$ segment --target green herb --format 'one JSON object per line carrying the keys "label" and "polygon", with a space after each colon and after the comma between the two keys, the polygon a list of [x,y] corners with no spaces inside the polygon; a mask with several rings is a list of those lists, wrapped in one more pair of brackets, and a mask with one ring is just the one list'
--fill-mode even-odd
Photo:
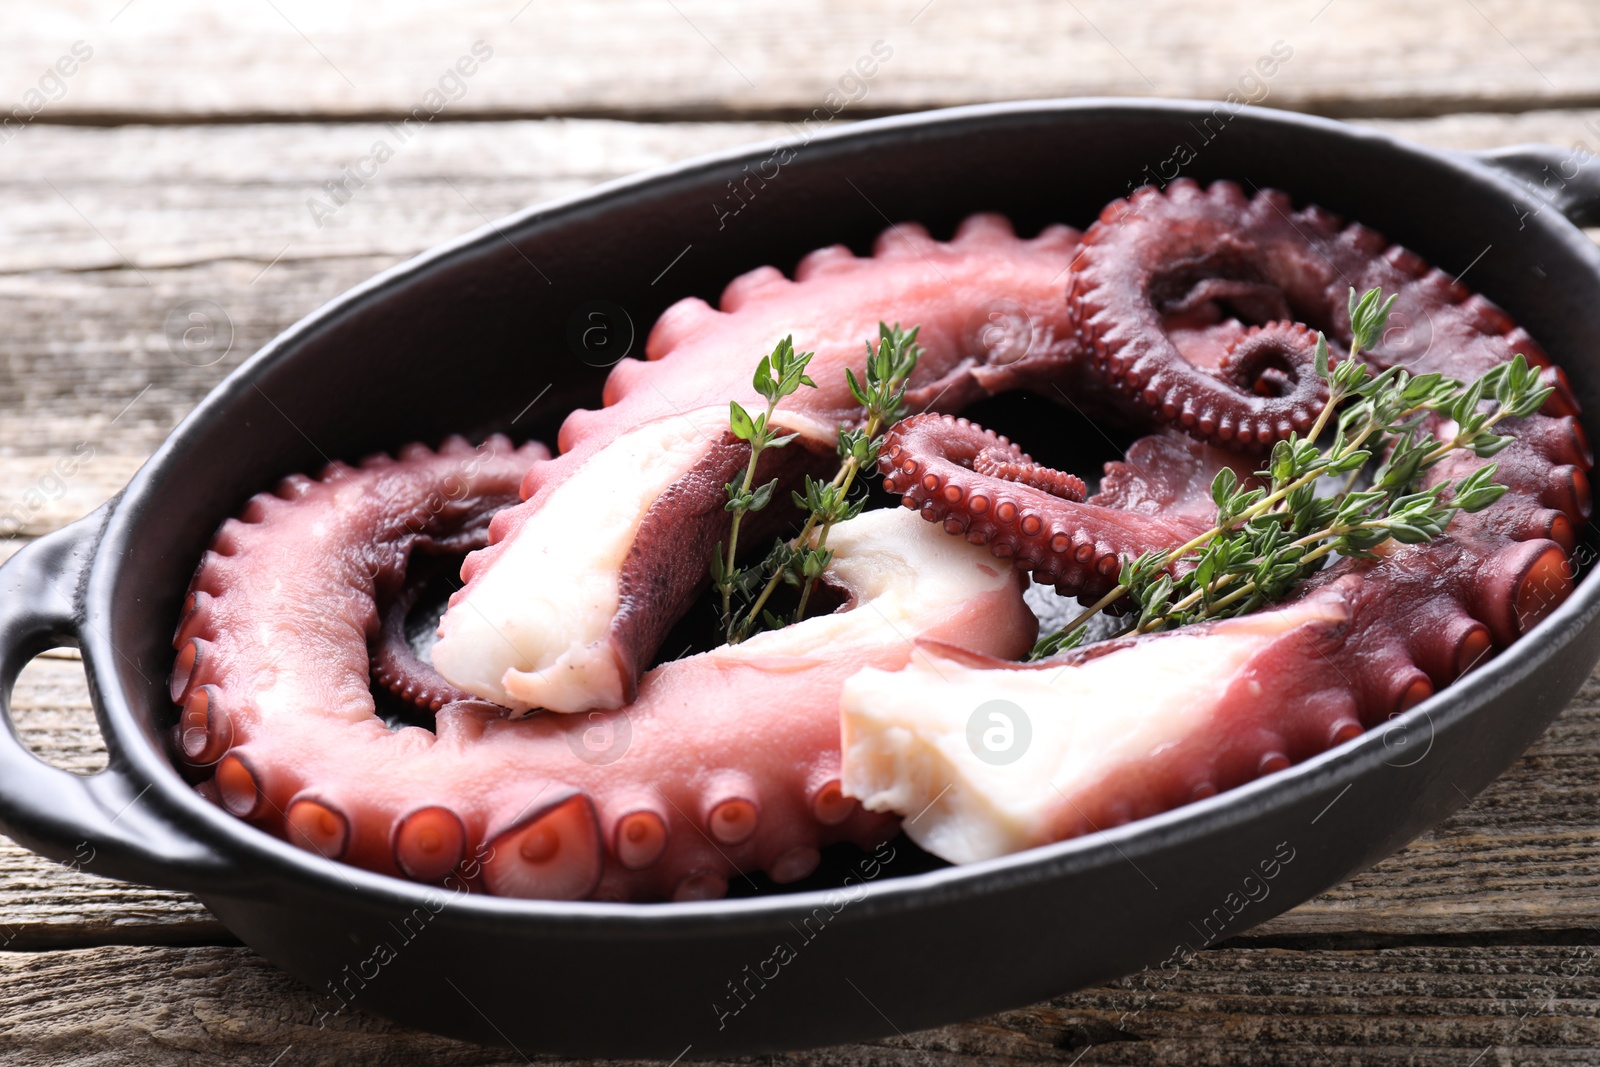
{"label": "green herb", "polygon": [[[1127,595],[1138,613],[1120,635],[1166,630],[1197,621],[1244,614],[1282,598],[1333,553],[1355,558],[1375,558],[1374,550],[1391,540],[1406,544],[1427,542],[1443,533],[1456,513],[1481,511],[1501,498],[1507,487],[1492,481],[1497,465],[1487,464],[1461,479],[1416,489],[1422,474],[1447,455],[1463,448],[1488,459],[1511,442],[1491,431],[1501,420],[1534,414],[1551,392],[1521,354],[1467,385],[1436,373],[1414,376],[1395,366],[1375,376],[1355,356],[1379,337],[1394,299],[1383,302],[1376,288],[1358,298],[1352,288],[1349,299],[1353,338],[1351,357],[1330,368],[1326,341],[1319,334],[1315,360],[1316,372],[1329,381],[1329,400],[1304,439],[1297,434],[1275,444],[1265,468],[1255,473],[1266,485],[1245,490],[1231,468],[1218,472],[1211,489],[1217,509],[1216,526],[1176,549],[1124,561],[1117,586],[1062,629],[1039,640],[1029,658],[1039,659],[1080,645],[1087,638],[1087,620]],[[1453,436],[1441,442],[1422,427],[1435,414],[1454,420]],[[1346,476],[1342,488],[1330,497],[1315,494],[1320,478]],[[1354,489],[1371,460],[1383,456],[1366,489]],[[1325,449],[1316,442],[1336,415],[1334,438]],[[1193,566],[1178,578],[1170,572],[1179,561]]]}
{"label": "green herb", "polygon": [[746,514],[764,509],[770,501],[778,480],[774,479],[757,488],[753,485],[758,464],[765,449],[785,447],[798,435],[778,436],[770,424],[778,402],[797,391],[802,385],[815,388],[815,384],[805,372],[814,352],[796,353],[791,335],[778,342],[771,354],[762,358],[755,371],[752,382],[754,390],[767,401],[765,410],[754,418],[736,401],[730,401],[730,431],[738,438],[749,443],[751,449],[742,484],[726,483],[726,510],[733,513],[726,548],[719,542],[711,564],[712,584],[721,597],[721,612],[727,639],[734,638],[732,599],[735,592],[747,592],[760,575],[751,576],[736,564],[740,526]]}
{"label": "green herb", "polygon": [[[906,331],[880,322],[877,348],[868,342],[863,379],[846,367],[847,386],[866,414],[859,428],[840,428],[836,447],[841,466],[831,480],[823,482],[806,475],[803,492],[791,493],[794,504],[807,515],[797,536],[778,540],[760,564],[741,570],[734,565],[738,521],[744,510],[759,510],[770,498],[775,481],[752,491],[756,458],[753,454],[742,488],[728,484],[729,508],[736,514],[726,554],[720,544],[712,564],[713,585],[722,593],[722,620],[727,643],[735,644],[752,634],[757,624],[776,629],[803,618],[811,593],[833,558],[826,541],[833,525],[858,516],[866,502],[866,493],[851,495],[861,471],[874,471],[884,430],[902,417],[905,387],[922,351],[916,340],[918,326]],[[784,618],[767,609],[771,597],[781,583],[800,587],[798,604],[792,616]],[[793,385],[784,391],[761,392],[770,401],[765,419],[769,420],[778,400],[804,385],[815,387],[800,363]],[[747,599],[753,592],[754,600],[742,612],[733,608],[734,595]],[[729,423],[738,435],[738,404]],[[757,390],[761,391],[762,370],[757,370]]]}

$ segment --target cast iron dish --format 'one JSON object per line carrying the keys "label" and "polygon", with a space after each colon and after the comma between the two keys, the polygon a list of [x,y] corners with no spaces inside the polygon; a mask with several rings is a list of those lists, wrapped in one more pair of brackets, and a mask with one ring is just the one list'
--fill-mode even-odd
{"label": "cast iron dish", "polygon": [[[1280,189],[1377,228],[1448,270],[1472,269],[1472,284],[1524,323],[1568,372],[1587,411],[1600,410],[1600,253],[1575,225],[1600,217],[1600,172],[1551,147],[1478,156],[1436,151],[1321,119],[1209,103],[1089,100],[971,107],[863,123],[816,137],[736,215],[727,214],[727,183],[772,155],[772,145],[719,154],[529,210],[410,261],[349,292],[287,331],[233,373],[182,424],[122,494],[91,516],[24,549],[0,570],[0,688],[7,694],[26,660],[54,644],[81,646],[111,766],[87,779],[54,769],[30,756],[11,728],[0,739],[0,825],[17,840],[56,859],[93,852],[90,872],[193,891],[242,940],[310,985],[329,1016],[358,1007],[449,1035],[571,1055],[692,1057],[776,1051],[911,1031],[1029,1002],[1176,958],[1211,930],[1231,937],[1381,859],[1444,817],[1500,773],[1560,711],[1600,656],[1600,587],[1593,578],[1508,652],[1390,724],[1287,771],[1153,819],[968,867],[931,869],[906,844],[885,868],[859,855],[838,856],[800,891],[711,902],[650,905],[540,902],[454,894],[324,860],[251,828],[197,797],[168,762],[165,736],[176,715],[167,692],[173,625],[193,567],[220,521],[281,475],[421,439],[504,430],[549,440],[566,411],[596,404],[607,363],[680,296],[714,297],[728,279],[766,262],[789,268],[806,250],[837,240],[864,250],[889,220],[921,220],[939,235],[972,210],[1001,210],[1026,234],[1051,221],[1085,225],[1105,202],[1168,170],[1178,145],[1192,148],[1186,175]],[[569,343],[569,327],[600,308],[614,335],[603,359]],[[1272,864],[1270,894],[1233,913],[1243,878]],[[773,975],[776,945],[794,949]]]}

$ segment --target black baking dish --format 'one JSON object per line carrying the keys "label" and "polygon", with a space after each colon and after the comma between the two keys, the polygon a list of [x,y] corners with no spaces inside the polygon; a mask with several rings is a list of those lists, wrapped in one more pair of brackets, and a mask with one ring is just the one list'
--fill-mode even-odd
{"label": "black baking dish", "polygon": [[[669,905],[560,903],[455,895],[326,861],[258,831],[202,801],[168,761],[170,636],[192,569],[219,522],[279,476],[414,441],[503,430],[550,440],[567,410],[597,404],[605,369],[567,336],[574,317],[600,307],[622,346],[683,295],[714,298],[728,279],[764,263],[789,268],[809,249],[835,241],[865,249],[890,220],[920,220],[941,236],[973,210],[1004,211],[1024,234],[1055,221],[1085,226],[1106,202],[1157,174],[1166,178],[1182,145],[1185,175],[1279,189],[1375,227],[1480,289],[1523,323],[1567,372],[1588,411],[1600,407],[1600,255],[1578,228],[1600,204],[1600,178],[1576,156],[1538,146],[1481,156],[1433,150],[1323,119],[1208,103],[1086,100],[978,106],[867,122],[790,145],[776,174],[732,214],[727,185],[775,156],[772,144],[721,153],[524,211],[388,271],[297,323],[234,372],[182,423],[122,494],[88,518],[26,547],[0,570],[0,671],[6,694],[29,657],[58,643],[81,646],[111,765],[84,778],[39,763],[9,729],[0,740],[0,822],[15,839],[53,858],[93,855],[90,872],[192,891],[246,943],[309,984],[329,1015],[357,1007],[453,1036],[569,1055],[698,1056],[775,1051],[915,1030],[1029,1002],[1171,959],[1249,873],[1274,860],[1270,895],[1237,914],[1227,936],[1270,918],[1387,855],[1452,811],[1502,771],[1556,716],[1600,656],[1600,588],[1593,578],[1510,651],[1388,725],[1301,765],[1175,812],[996,861],[897,875],[846,855],[823,878],[838,888]],[[776,976],[748,981],[809,918],[809,932]]]}

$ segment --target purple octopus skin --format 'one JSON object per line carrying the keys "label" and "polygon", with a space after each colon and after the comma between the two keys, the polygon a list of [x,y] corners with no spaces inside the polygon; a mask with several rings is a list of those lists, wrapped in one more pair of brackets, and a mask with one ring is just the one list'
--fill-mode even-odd
{"label": "purple octopus skin", "polygon": [[[1218,679],[1216,702],[1197,689],[1182,734],[1107,762],[1077,791],[1056,780],[1029,830],[990,828],[1023,848],[1168,809],[1300,762],[1423,700],[1516,639],[1566,598],[1574,581],[1573,551],[1591,507],[1587,475],[1593,459],[1564,375],[1504,312],[1373,232],[1312,207],[1296,212],[1283,194],[1267,190],[1247,200],[1233,184],[1177,182],[1164,193],[1148,188],[1109,206],[1086,235],[1067,287],[1085,343],[1148,418],[1216,443],[1214,448],[1165,434],[1136,442],[1124,462],[1109,464],[1100,494],[1080,502],[979,470],[964,459],[982,448],[1014,447],[961,420],[922,414],[891,428],[879,467],[906,507],[1028,569],[1063,592],[1096,596],[1113,586],[1117,557],[1175,548],[1212,523],[1209,481],[1226,465],[1246,474],[1251,457],[1237,453],[1300,426],[1320,394],[1290,380],[1264,404],[1223,404],[1209,384],[1197,389],[1191,367],[1267,366],[1251,348],[1263,335],[1298,350],[1314,325],[1348,346],[1347,288],[1379,287],[1398,296],[1394,322],[1428,325],[1426,347],[1391,334],[1362,357],[1377,371],[1396,364],[1468,380],[1521,352],[1555,389],[1541,412],[1501,424],[1513,443],[1494,458],[1506,495],[1483,513],[1457,515],[1445,536],[1419,546],[1390,543],[1376,560],[1341,559],[1301,584],[1285,602],[1244,618],[1088,646],[1033,665],[1002,663],[949,650],[954,667],[872,677],[846,687],[846,788],[880,811],[887,767],[905,757],[882,740],[902,720],[885,703],[928,701],[933,677],[946,692],[963,667],[973,670],[971,685],[994,698],[1038,699],[1037,680],[1128,654],[1146,669],[1196,637],[1252,652],[1236,673]],[[918,827],[966,859],[974,831],[953,815],[935,810]],[[1430,470],[1425,484],[1466,475],[1487,461],[1458,451]],[[1015,451],[1035,485],[1051,481]],[[1253,328],[1239,317],[1280,317]],[[965,804],[957,788],[941,804]],[[904,803],[932,802],[914,793]]]}

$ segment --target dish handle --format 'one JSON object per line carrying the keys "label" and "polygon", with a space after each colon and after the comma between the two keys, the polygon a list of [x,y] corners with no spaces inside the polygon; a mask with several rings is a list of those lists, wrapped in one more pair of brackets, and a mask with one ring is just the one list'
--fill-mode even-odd
{"label": "dish handle", "polygon": [[1565,149],[1554,145],[1529,143],[1471,153],[1477,160],[1508,177],[1522,188],[1523,193],[1515,207],[1519,215],[1536,215],[1546,207],[1553,207],[1577,226],[1600,226],[1600,156],[1579,147]]}
{"label": "dish handle", "polygon": [[81,589],[110,504],[83,519],[26,545],[0,568],[0,761],[0,829],[24,846],[77,870],[143,883],[193,889],[235,881],[228,862],[161,814],[150,785],[135,773],[113,746],[107,768],[91,775],[76,774],[45,763],[25,747],[11,714],[12,691],[21,669],[36,655],[54,647],[77,646],[83,618]]}

